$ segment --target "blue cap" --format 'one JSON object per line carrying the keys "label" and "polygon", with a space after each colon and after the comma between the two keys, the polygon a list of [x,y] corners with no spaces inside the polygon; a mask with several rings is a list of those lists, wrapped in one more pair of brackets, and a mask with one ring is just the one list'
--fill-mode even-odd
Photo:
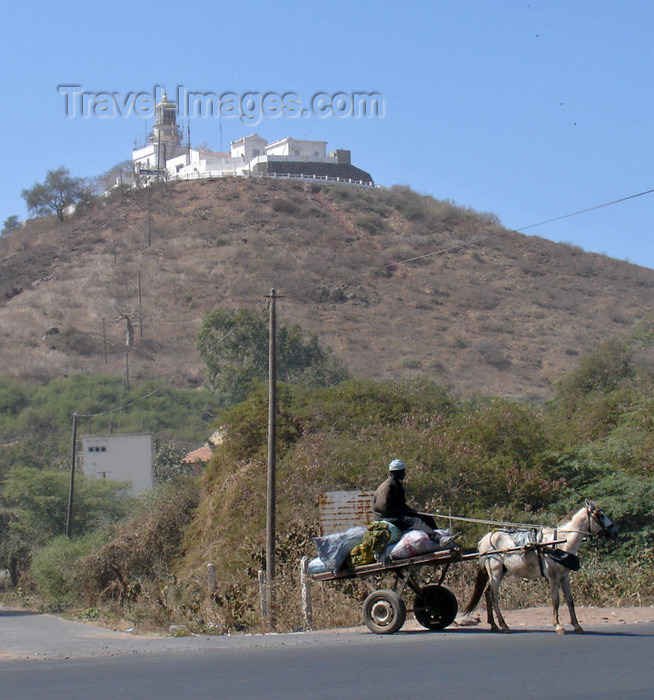
{"label": "blue cap", "polygon": [[389,467],[389,471],[393,472],[394,471],[402,471],[406,469],[405,465],[403,461],[398,459],[394,459],[390,462]]}

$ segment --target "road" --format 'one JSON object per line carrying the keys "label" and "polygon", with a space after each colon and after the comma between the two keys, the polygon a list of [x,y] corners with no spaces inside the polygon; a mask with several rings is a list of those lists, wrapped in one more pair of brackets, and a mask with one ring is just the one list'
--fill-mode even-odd
{"label": "road", "polygon": [[169,699],[191,700],[209,698],[246,700],[267,698],[302,699],[338,699],[412,700],[442,698],[449,700],[527,698],[649,699],[654,695],[654,677],[651,670],[654,624],[589,626],[586,635],[558,636],[550,630],[528,629],[501,636],[483,630],[460,628],[441,632],[403,631],[391,636],[375,636],[363,630],[251,636],[139,637],[57,618],[0,609],[0,696],[14,700],[43,698],[50,700]]}

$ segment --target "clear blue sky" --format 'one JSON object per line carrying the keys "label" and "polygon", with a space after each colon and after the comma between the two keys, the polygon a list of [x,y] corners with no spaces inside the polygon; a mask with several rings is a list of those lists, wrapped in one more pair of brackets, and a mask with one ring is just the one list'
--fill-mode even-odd
{"label": "clear blue sky", "polygon": [[[110,3],[25,1],[4,6],[0,48],[3,83],[0,223],[10,214],[26,217],[21,191],[63,164],[76,176],[97,175],[130,156],[134,140],[141,140],[153,122],[135,114],[127,118],[67,117],[59,85],[80,84],[86,91],[118,93],[122,98],[163,84],[171,94],[180,85],[193,92],[296,93],[305,105],[315,93],[379,92],[384,96],[384,118],[266,116],[254,126],[233,118],[222,118],[224,149],[230,141],[255,131],[269,140],[290,136],[328,141],[328,148],[351,148],[353,161],[382,185],[407,184],[419,192],[498,215],[504,225],[513,229],[654,188],[652,165],[652,117],[654,110],[654,4],[645,0],[569,0],[388,2],[233,2],[189,0],[183,3],[115,0]],[[534,234],[654,268],[652,237],[653,194],[529,231]],[[220,148],[219,120],[197,117],[190,120],[192,140]]]}

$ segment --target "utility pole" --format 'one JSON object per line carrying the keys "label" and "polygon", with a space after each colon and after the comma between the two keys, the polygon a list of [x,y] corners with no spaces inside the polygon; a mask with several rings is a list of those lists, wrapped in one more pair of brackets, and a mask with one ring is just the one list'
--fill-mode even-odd
{"label": "utility pole", "polygon": [[126,390],[130,391],[129,378],[129,352],[134,344],[134,330],[129,313],[128,311],[116,321],[126,320],[127,331],[125,353],[125,372]]}
{"label": "utility pole", "polygon": [[266,529],[266,566],[265,609],[267,617],[267,623],[270,630],[275,626],[274,608],[275,554],[276,520],[276,424],[277,402],[276,339],[276,298],[275,289],[270,289],[269,300],[269,394],[268,417],[268,448],[267,471],[267,506]]}
{"label": "utility pole", "polygon": [[142,338],[143,336],[143,325],[142,302],[142,297],[141,274],[141,270],[139,266],[138,275],[138,292],[139,320],[139,324],[140,332],[139,337]]}
{"label": "utility pole", "polygon": [[78,414],[74,411],[73,416],[72,449],[71,447],[71,466],[69,488],[66,523],[66,535],[70,540],[72,527],[73,509],[74,488],[76,453],[77,431],[77,424]]}
{"label": "utility pole", "polygon": [[106,366],[107,362],[107,343],[106,334],[105,319],[103,316],[102,321],[102,329],[103,345],[103,349],[104,363]]}
{"label": "utility pole", "polygon": [[147,213],[148,233],[148,248],[151,247],[152,238],[151,235],[151,185],[148,185],[147,191],[148,215]]}

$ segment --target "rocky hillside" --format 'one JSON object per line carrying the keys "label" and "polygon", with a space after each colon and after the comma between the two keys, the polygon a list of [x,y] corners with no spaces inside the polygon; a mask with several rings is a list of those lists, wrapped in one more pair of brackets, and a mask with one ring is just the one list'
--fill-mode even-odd
{"label": "rocky hillside", "polygon": [[4,375],[41,382],[75,372],[124,374],[128,316],[132,322],[134,341],[128,360],[131,380],[167,375],[179,386],[197,386],[203,382],[203,365],[195,348],[195,335],[204,313],[215,306],[263,306],[272,287],[285,297],[278,302],[278,316],[319,334],[356,376],[382,379],[428,375],[466,396],[478,392],[546,399],[554,381],[573,366],[578,356],[627,325],[650,314],[654,271],[539,238],[505,231],[495,217],[419,195],[406,188],[370,189],[261,178],[209,180],[156,185],[147,190],[116,191],[59,225],[55,217],[37,219],[0,238],[0,350]]}

